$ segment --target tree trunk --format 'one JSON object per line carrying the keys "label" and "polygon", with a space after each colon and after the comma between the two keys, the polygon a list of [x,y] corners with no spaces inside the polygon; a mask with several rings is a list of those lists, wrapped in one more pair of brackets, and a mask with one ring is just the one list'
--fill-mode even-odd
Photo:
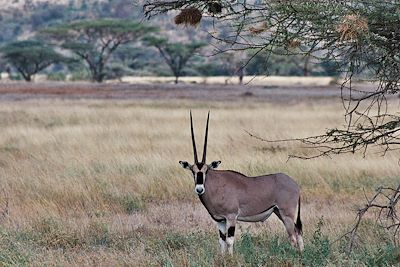
{"label": "tree trunk", "polygon": [[31,82],[32,80],[32,76],[30,74],[26,74],[21,72],[22,76],[26,82]]}
{"label": "tree trunk", "polygon": [[104,78],[105,74],[104,76],[103,69],[104,63],[100,62],[101,63],[92,63],[95,61],[87,59],[86,59],[91,75],[91,81],[94,82],[100,83],[103,82]]}
{"label": "tree trunk", "polygon": [[102,83],[104,79],[104,75],[101,71],[95,70],[93,70],[92,73],[92,82]]}
{"label": "tree trunk", "polygon": [[102,83],[104,79],[104,76],[100,74],[101,75],[96,75],[96,77],[94,77],[94,81],[98,83]]}
{"label": "tree trunk", "polygon": [[175,80],[174,83],[177,84],[178,84],[178,80],[179,76],[175,76]]}
{"label": "tree trunk", "polygon": [[303,75],[307,77],[310,76],[309,64],[310,60],[310,56],[306,56],[305,59],[305,61],[303,71]]}
{"label": "tree trunk", "polygon": [[237,74],[239,78],[239,85],[242,85],[243,84],[244,70],[243,66],[240,66],[237,72]]}

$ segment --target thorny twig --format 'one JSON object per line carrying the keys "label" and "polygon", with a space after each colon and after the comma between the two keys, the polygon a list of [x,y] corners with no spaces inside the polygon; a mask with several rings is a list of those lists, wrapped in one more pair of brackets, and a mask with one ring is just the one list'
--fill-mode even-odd
{"label": "thorny twig", "polygon": [[349,254],[351,253],[354,247],[359,229],[362,221],[366,214],[375,214],[378,225],[384,229],[391,233],[393,244],[398,247],[399,243],[399,235],[400,227],[399,208],[396,203],[399,203],[400,195],[400,183],[397,188],[388,188],[380,187],[372,198],[369,199],[366,197],[367,202],[364,207],[358,209],[357,213],[356,222],[350,230],[343,235],[340,239],[344,238],[348,238],[348,244],[346,249],[346,253]]}
{"label": "thorny twig", "polygon": [[[222,12],[211,15],[208,11],[209,0],[165,0],[146,0],[144,6],[145,15],[149,18],[160,13],[192,7],[201,10],[205,17],[210,16],[219,21],[219,33],[210,35],[219,43],[224,43],[225,47],[219,52],[249,50],[258,53],[278,53],[277,47],[283,49],[289,54],[297,54],[311,56],[321,60],[335,63],[336,69],[342,73],[341,97],[345,111],[345,125],[342,130],[338,128],[330,129],[321,135],[300,139],[282,140],[286,141],[299,141],[310,147],[314,147],[317,153],[310,156],[298,155],[289,156],[305,159],[359,151],[365,154],[371,146],[378,146],[383,154],[400,148],[400,117],[397,113],[389,114],[388,99],[400,94],[400,31],[397,26],[400,22],[397,13],[399,6],[397,1],[336,1],[318,1],[314,0],[298,1],[238,1],[222,0],[218,1],[222,8]],[[373,88],[360,89],[353,85],[356,80],[364,78],[375,87]],[[349,20],[356,26],[350,31],[341,31]],[[252,30],[255,25],[267,25],[256,35]],[[292,42],[299,43],[298,47],[290,47]],[[349,32],[354,34],[346,36]]]}

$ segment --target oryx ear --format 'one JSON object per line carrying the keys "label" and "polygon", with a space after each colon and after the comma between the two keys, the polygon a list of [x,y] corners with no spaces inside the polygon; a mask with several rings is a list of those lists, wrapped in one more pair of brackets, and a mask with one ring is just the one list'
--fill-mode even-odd
{"label": "oryx ear", "polygon": [[180,165],[184,168],[186,169],[190,169],[190,164],[188,162],[184,161],[179,161]]}
{"label": "oryx ear", "polygon": [[210,169],[216,169],[221,163],[221,161],[213,161],[209,166]]}

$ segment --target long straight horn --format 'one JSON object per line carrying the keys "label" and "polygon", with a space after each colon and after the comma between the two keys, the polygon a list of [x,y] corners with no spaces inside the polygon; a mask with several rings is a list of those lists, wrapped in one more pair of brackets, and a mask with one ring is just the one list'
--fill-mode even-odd
{"label": "long straight horn", "polygon": [[208,114],[205,133],[204,147],[203,152],[202,163],[205,164],[206,162],[206,152],[207,146],[208,132],[209,118],[210,112],[209,110]]}
{"label": "long straight horn", "polygon": [[191,133],[193,149],[194,157],[194,162],[195,164],[198,163],[198,160],[196,147],[194,134],[193,125],[192,114],[190,109],[190,115],[191,129]]}

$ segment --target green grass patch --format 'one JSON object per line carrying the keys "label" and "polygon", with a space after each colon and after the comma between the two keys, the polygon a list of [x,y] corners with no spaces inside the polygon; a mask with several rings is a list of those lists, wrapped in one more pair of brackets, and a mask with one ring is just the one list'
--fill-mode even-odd
{"label": "green grass patch", "polygon": [[189,266],[193,267],[218,266],[255,266],[308,266],[312,267],[327,266],[397,266],[400,262],[400,249],[388,243],[382,247],[378,244],[364,246],[354,251],[349,257],[343,251],[343,245],[331,244],[332,240],[323,232],[324,222],[322,217],[315,227],[314,231],[310,237],[305,239],[305,248],[302,254],[299,254],[297,250],[291,246],[289,240],[285,235],[279,236],[272,236],[267,233],[262,233],[258,235],[254,235],[248,232],[244,232],[237,240],[235,244],[233,256],[219,254],[218,237],[212,233],[204,233],[200,232],[187,234],[177,233],[169,233],[163,236],[150,240],[146,250],[154,261],[148,263],[149,265],[156,266]]}
{"label": "green grass patch", "polygon": [[31,254],[29,250],[29,246],[23,242],[22,242],[17,239],[15,234],[9,232],[2,228],[0,228],[0,266],[28,266],[31,258]]}

